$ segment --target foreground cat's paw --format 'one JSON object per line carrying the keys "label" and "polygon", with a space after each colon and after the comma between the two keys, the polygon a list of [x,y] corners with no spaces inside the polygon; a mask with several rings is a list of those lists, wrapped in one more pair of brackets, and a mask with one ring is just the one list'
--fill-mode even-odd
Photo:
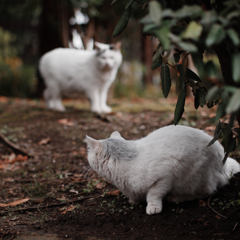
{"label": "foreground cat's paw", "polygon": [[150,215],[157,214],[161,212],[162,211],[162,207],[158,206],[153,206],[155,205],[151,206],[147,206],[146,211],[147,214]]}

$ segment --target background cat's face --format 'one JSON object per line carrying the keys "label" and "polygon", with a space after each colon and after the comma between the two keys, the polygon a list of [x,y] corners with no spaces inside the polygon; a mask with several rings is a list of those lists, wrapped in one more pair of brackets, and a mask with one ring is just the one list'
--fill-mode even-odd
{"label": "background cat's face", "polygon": [[98,67],[103,71],[108,71],[114,68],[114,67],[118,67],[121,63],[122,59],[122,55],[121,55],[120,51],[116,50],[112,50],[106,49],[107,50],[103,50],[103,52],[97,56],[98,63]]}

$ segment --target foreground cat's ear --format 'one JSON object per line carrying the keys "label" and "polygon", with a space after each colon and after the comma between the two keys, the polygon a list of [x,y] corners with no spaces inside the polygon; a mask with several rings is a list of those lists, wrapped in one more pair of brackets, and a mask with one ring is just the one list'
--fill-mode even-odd
{"label": "foreground cat's ear", "polygon": [[86,135],[86,141],[88,146],[94,149],[97,147],[101,146],[101,143],[99,141],[92,138]]}
{"label": "foreground cat's ear", "polygon": [[114,131],[111,135],[110,138],[123,139],[118,131]]}

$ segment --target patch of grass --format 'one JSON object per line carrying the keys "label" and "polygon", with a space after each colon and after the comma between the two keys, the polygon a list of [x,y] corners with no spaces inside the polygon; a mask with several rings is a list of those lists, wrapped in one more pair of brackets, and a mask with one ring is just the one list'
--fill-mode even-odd
{"label": "patch of grass", "polygon": [[30,183],[30,187],[28,187],[28,188],[22,185],[22,189],[32,198],[37,197],[45,197],[48,191],[47,192],[47,188],[45,184],[38,183],[36,180],[33,184],[33,182]]}

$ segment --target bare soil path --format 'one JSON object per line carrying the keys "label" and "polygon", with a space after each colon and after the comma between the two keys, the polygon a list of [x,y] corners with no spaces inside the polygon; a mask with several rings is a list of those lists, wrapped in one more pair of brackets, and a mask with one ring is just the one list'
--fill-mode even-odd
{"label": "bare soil path", "polygon": [[[175,100],[160,100],[156,102],[149,100],[137,99],[131,102],[123,100],[113,102],[114,114],[106,115],[97,115],[90,112],[86,102],[78,102],[79,106],[66,100],[67,110],[64,114],[46,110],[42,102],[14,99],[0,98],[0,133],[30,156],[25,155],[0,139],[0,239],[34,240],[49,239],[53,240],[60,239],[200,239],[240,239],[240,174],[235,175],[228,185],[209,198],[182,203],[172,203],[164,202],[163,211],[160,215],[148,216],[145,212],[146,203],[130,205],[127,198],[123,195],[112,185],[88,169],[85,139],[86,134],[97,139],[108,138],[113,131],[118,130],[125,139],[137,139],[145,136],[157,128],[167,125],[172,124]],[[204,123],[214,114],[214,110],[194,111],[193,103],[189,100],[182,124],[204,129],[211,134],[215,128]],[[239,159],[236,153],[233,157]]]}

